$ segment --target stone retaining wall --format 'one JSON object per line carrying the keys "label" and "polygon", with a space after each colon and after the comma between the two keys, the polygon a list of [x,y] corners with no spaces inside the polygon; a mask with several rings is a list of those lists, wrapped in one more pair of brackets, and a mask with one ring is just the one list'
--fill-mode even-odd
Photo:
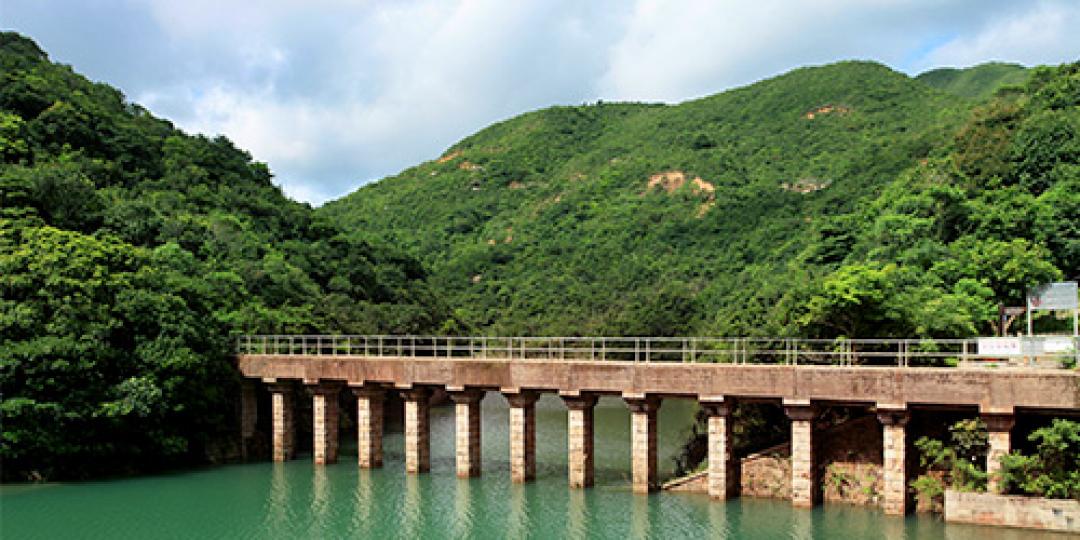
{"label": "stone retaining wall", "polygon": [[950,522],[1005,526],[1080,533],[1080,501],[984,493],[975,493],[947,490],[945,494],[945,521]]}

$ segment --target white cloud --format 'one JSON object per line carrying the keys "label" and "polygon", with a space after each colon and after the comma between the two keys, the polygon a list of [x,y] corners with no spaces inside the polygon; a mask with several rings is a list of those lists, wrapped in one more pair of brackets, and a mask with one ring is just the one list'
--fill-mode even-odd
{"label": "white cloud", "polygon": [[1024,9],[992,20],[972,34],[959,36],[931,51],[921,63],[926,68],[937,66],[967,66],[991,60],[1004,60],[1023,63],[1027,65],[1075,61],[1080,59],[1080,2],[1052,1],[1023,3]]}
{"label": "white cloud", "polygon": [[967,65],[993,59],[1038,63],[1075,60],[1080,45],[1080,3],[1063,0],[1018,3],[1007,0],[856,0],[721,2],[705,0],[666,1],[482,0],[411,0],[396,2],[333,0],[247,2],[219,0],[102,0],[91,5],[74,0],[5,0],[5,22],[39,40],[52,55],[94,78],[107,80],[188,131],[226,135],[270,166],[289,195],[316,203],[347,193],[362,183],[434,157],[458,139],[496,120],[548,105],[619,99],[673,102],[716,92],[804,65],[853,58],[872,58],[911,72],[943,64]]}

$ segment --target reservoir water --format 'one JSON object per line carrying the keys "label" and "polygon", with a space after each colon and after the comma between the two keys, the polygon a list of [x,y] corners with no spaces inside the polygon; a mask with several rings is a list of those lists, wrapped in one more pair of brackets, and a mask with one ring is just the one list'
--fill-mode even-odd
{"label": "reservoir water", "polygon": [[[384,468],[364,471],[355,465],[356,441],[344,441],[340,463],[316,468],[307,455],[283,464],[252,463],[133,478],[69,484],[12,485],[0,487],[0,535],[3,539],[124,538],[548,538],[830,538],[937,539],[974,540],[1064,538],[1050,533],[946,524],[930,516],[889,517],[874,509],[829,505],[810,510],[792,509],[787,501],[743,498],[724,503],[696,494],[659,493],[644,497],[630,492],[629,415],[621,399],[603,398],[596,409],[596,487],[584,490],[568,490],[566,476],[566,411],[558,398],[546,394],[537,405],[537,481],[516,486],[509,481],[506,401],[498,394],[489,394],[483,402],[483,476],[466,480],[455,477],[453,444],[454,418],[451,406],[431,409],[431,473],[412,477],[404,474],[402,425],[390,422],[386,427]],[[674,458],[689,429],[695,406],[691,401],[665,400],[659,416],[661,477],[671,476]]]}

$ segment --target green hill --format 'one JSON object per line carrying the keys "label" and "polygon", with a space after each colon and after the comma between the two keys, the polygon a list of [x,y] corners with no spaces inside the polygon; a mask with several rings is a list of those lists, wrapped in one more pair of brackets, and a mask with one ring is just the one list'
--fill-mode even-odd
{"label": "green hill", "polygon": [[918,75],[915,79],[931,86],[952,94],[971,99],[984,99],[989,97],[998,89],[1004,86],[1023,84],[1030,74],[1030,70],[1018,64],[990,62],[963,69],[951,68],[938,68]]}
{"label": "green hill", "polygon": [[315,215],[309,206],[289,200],[272,184],[270,171],[226,139],[187,135],[126,100],[117,89],[87,80],[66,66],[54,64],[32,41],[12,33],[0,33],[0,372],[3,478],[64,477],[137,470],[222,456],[234,432],[233,402],[236,385],[231,336],[243,332],[432,332],[446,324],[448,312],[432,294],[420,264],[398,252],[358,240]]}
{"label": "green hill", "polygon": [[[441,157],[363,188],[317,211],[354,231],[385,238],[425,262],[434,285],[464,322],[489,333],[566,335],[607,334],[967,335],[992,331],[998,302],[1016,303],[1024,285],[1076,270],[1076,107],[1053,108],[1035,97],[1052,90],[1071,100],[1076,66],[1040,71],[1024,90],[981,107],[874,63],[847,62],[798,70],[742,88],[679,105],[606,104],[549,108],[498,123],[456,144]],[[966,269],[967,259],[979,257],[985,267]]]}

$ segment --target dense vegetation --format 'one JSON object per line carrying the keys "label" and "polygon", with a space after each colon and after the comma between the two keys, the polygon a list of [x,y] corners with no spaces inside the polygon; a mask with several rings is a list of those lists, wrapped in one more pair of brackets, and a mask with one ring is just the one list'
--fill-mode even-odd
{"label": "dense vegetation", "polygon": [[51,62],[34,43],[13,33],[0,34],[0,373],[3,479],[95,475],[205,460],[232,431],[235,374],[230,361],[231,337],[242,332],[477,332],[506,334],[904,336],[960,336],[994,331],[998,304],[1018,304],[1025,285],[1080,273],[1080,64],[1027,71],[1005,65],[908,77],[874,63],[852,62],[802,69],[737,90],[674,106],[606,103],[541,110],[494,125],[456,144],[443,155],[317,210],[283,197],[267,168],[223,138],[191,137],[125,99],[120,92]]}
{"label": "dense vegetation", "polygon": [[[967,336],[996,331],[998,304],[1019,305],[1025,286],[1080,273],[1080,75],[1078,65],[1036,69],[1023,86],[1000,86],[1019,72],[1007,66],[988,66],[967,72],[928,74],[924,83],[872,63],[846,62],[799,70],[743,88],[680,105],[606,104],[545,109],[496,124],[456,144],[442,157],[366,187],[318,211],[350,227],[388,237],[424,262],[459,319],[481,331],[506,334],[901,336]],[[993,100],[972,100],[953,94],[982,95],[999,88]]]}
{"label": "dense vegetation", "polygon": [[1030,74],[1028,69],[1017,64],[991,62],[965,69],[947,68],[936,69],[917,75],[916,80],[953,94],[969,98],[988,98],[1001,87],[1009,85],[1020,85],[1024,83]]}
{"label": "dense vegetation", "polygon": [[[996,478],[1003,493],[1080,500],[1080,422],[1058,418],[1046,425],[1032,431],[1027,438],[1033,450],[1030,454],[1015,450],[1000,458],[1001,465]],[[919,452],[921,466],[927,471],[911,482],[917,494],[939,511],[945,489],[965,491],[986,491],[990,477],[984,468],[988,447],[987,427],[979,420],[968,419],[957,422],[949,427],[948,441],[923,436],[915,444]]]}
{"label": "dense vegetation", "polygon": [[51,63],[32,41],[6,32],[0,35],[0,370],[3,477],[9,479],[33,476],[60,477],[117,472],[203,460],[232,429],[236,377],[231,358],[231,337],[240,332],[434,332],[448,323],[447,311],[431,293],[421,266],[414,260],[356,237],[315,215],[309,206],[288,200],[271,182],[271,171],[223,138],[190,137],[126,100],[115,88],[90,82],[67,67]]}

